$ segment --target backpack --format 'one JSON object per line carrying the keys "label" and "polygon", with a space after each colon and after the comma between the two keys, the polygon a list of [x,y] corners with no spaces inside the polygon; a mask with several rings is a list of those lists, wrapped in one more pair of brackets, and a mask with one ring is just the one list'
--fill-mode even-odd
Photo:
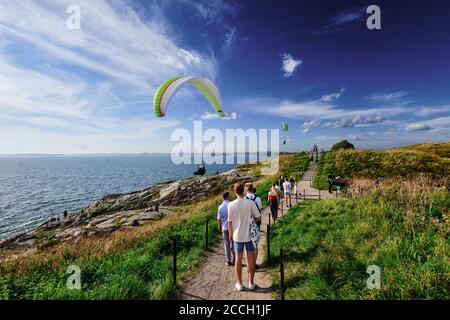
{"label": "backpack", "polygon": [[[261,214],[261,210],[256,202],[256,199],[259,198],[255,195],[256,196],[252,199],[251,199],[246,196],[246,199],[250,200],[254,202],[260,214]],[[261,220],[259,221],[255,221],[255,222],[259,227],[261,224]]]}

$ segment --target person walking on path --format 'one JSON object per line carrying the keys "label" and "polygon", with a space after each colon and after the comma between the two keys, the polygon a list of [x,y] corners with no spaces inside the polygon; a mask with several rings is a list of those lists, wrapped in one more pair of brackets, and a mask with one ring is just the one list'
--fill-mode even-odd
{"label": "person walking on path", "polygon": [[289,207],[291,206],[291,183],[287,180],[289,179],[285,179],[285,182],[283,184],[284,194],[285,196],[286,206]]}
{"label": "person walking on path", "polygon": [[[260,213],[261,213],[262,207],[262,201],[260,197],[256,196],[256,188],[253,187],[253,184],[249,183],[245,183],[246,191],[246,198],[253,201],[256,205]],[[259,243],[257,241],[255,248],[254,254],[255,258],[255,268],[257,269],[260,267],[256,263],[258,255],[258,245]],[[260,226],[261,222],[257,222],[258,229],[260,232]]]}
{"label": "person walking on path", "polygon": [[277,217],[279,204],[279,195],[276,189],[276,184],[273,184],[271,189],[268,194],[268,201],[273,221],[275,221]]}
{"label": "person walking on path", "polygon": [[228,217],[228,213],[229,197],[230,195],[228,191],[222,194],[223,200],[222,204],[218,208],[218,214],[217,219],[219,232],[221,232],[223,236],[223,239],[225,255],[226,260],[225,264],[229,266],[233,266],[234,264],[235,258],[233,246],[233,242],[229,240]]}
{"label": "person walking on path", "polygon": [[244,198],[244,185],[241,183],[236,183],[234,189],[237,199],[231,202],[228,206],[228,220],[229,240],[233,242],[236,255],[235,260],[235,267],[238,281],[235,286],[238,291],[242,291],[244,289],[242,279],[242,262],[244,247],[245,247],[247,254],[247,263],[249,274],[249,289],[253,291],[256,287],[254,282],[255,268],[254,252],[255,248],[251,240],[250,228],[252,219],[260,220],[261,216],[255,202]]}

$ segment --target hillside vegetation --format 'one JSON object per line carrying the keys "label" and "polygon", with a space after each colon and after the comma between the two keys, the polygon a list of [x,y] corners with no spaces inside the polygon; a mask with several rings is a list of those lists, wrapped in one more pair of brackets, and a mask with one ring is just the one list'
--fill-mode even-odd
{"label": "hillside vegetation", "polygon": [[420,174],[425,174],[431,178],[450,177],[450,142],[446,143],[424,144],[398,148],[385,151],[363,150],[340,150],[323,154],[317,169],[314,186],[323,189],[328,189],[327,178],[328,174],[349,178],[360,178],[375,179],[396,177],[411,178],[417,177]]}
{"label": "hillside vegetation", "polygon": [[[209,244],[213,245],[221,237],[216,231],[215,223],[218,205],[221,201],[221,197],[212,195],[209,199],[195,202],[178,208],[174,214],[150,222],[135,229],[123,230],[100,235],[82,237],[76,241],[59,243],[49,247],[41,248],[31,254],[24,255],[20,252],[0,251],[0,299],[165,299],[175,291],[171,276],[172,239],[176,237],[178,245],[178,272],[180,281],[204,260],[205,254],[205,221],[209,220]],[[257,176],[255,184],[261,197],[265,201],[269,187],[281,175],[292,175],[301,176],[309,163],[305,155],[282,155],[280,159],[280,168],[276,176],[258,176],[261,171],[261,165],[253,164],[239,166],[238,171],[248,174],[250,172]],[[66,283],[69,276],[66,272],[70,265],[75,265],[81,268],[81,290],[71,290],[67,288]],[[225,191],[233,191],[228,186]]]}
{"label": "hillside vegetation", "polygon": [[[366,180],[353,184],[349,191],[350,198],[305,202],[290,210],[273,228],[271,248],[273,259],[272,271],[275,288],[279,288],[278,254],[280,248],[285,250],[287,299],[437,299],[448,300],[450,295],[450,198],[447,190],[439,186],[445,182],[433,181],[421,177],[410,181],[395,179],[387,179],[380,183],[371,182]],[[381,273],[381,289],[370,289],[365,285],[369,275],[366,271],[370,265],[379,266]]]}

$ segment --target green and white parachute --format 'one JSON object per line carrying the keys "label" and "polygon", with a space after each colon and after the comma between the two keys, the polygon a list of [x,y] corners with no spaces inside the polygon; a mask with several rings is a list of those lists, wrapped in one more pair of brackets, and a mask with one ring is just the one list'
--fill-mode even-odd
{"label": "green and white parachute", "polygon": [[206,78],[194,77],[175,77],[163,82],[156,92],[154,98],[154,112],[157,117],[164,117],[166,114],[171,100],[175,95],[184,85],[189,84],[193,86],[202,93],[209,103],[218,114],[219,116],[223,117],[227,116],[223,110],[223,103],[219,91],[212,81]]}
{"label": "green and white parachute", "polygon": [[283,131],[288,132],[289,130],[289,124],[287,123],[282,123],[281,127],[282,126]]}

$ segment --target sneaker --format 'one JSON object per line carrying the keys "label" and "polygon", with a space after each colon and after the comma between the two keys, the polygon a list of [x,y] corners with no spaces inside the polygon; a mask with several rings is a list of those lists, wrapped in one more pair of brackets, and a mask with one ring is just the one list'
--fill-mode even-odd
{"label": "sneaker", "polygon": [[226,262],[226,265],[229,266],[234,266],[235,264],[231,262]]}
{"label": "sneaker", "polygon": [[251,284],[249,283],[248,289],[252,291],[256,289],[256,284],[254,283]]}
{"label": "sneaker", "polygon": [[237,291],[243,291],[244,289],[243,285],[242,284],[238,282],[238,283],[235,284],[235,289],[236,287]]}

